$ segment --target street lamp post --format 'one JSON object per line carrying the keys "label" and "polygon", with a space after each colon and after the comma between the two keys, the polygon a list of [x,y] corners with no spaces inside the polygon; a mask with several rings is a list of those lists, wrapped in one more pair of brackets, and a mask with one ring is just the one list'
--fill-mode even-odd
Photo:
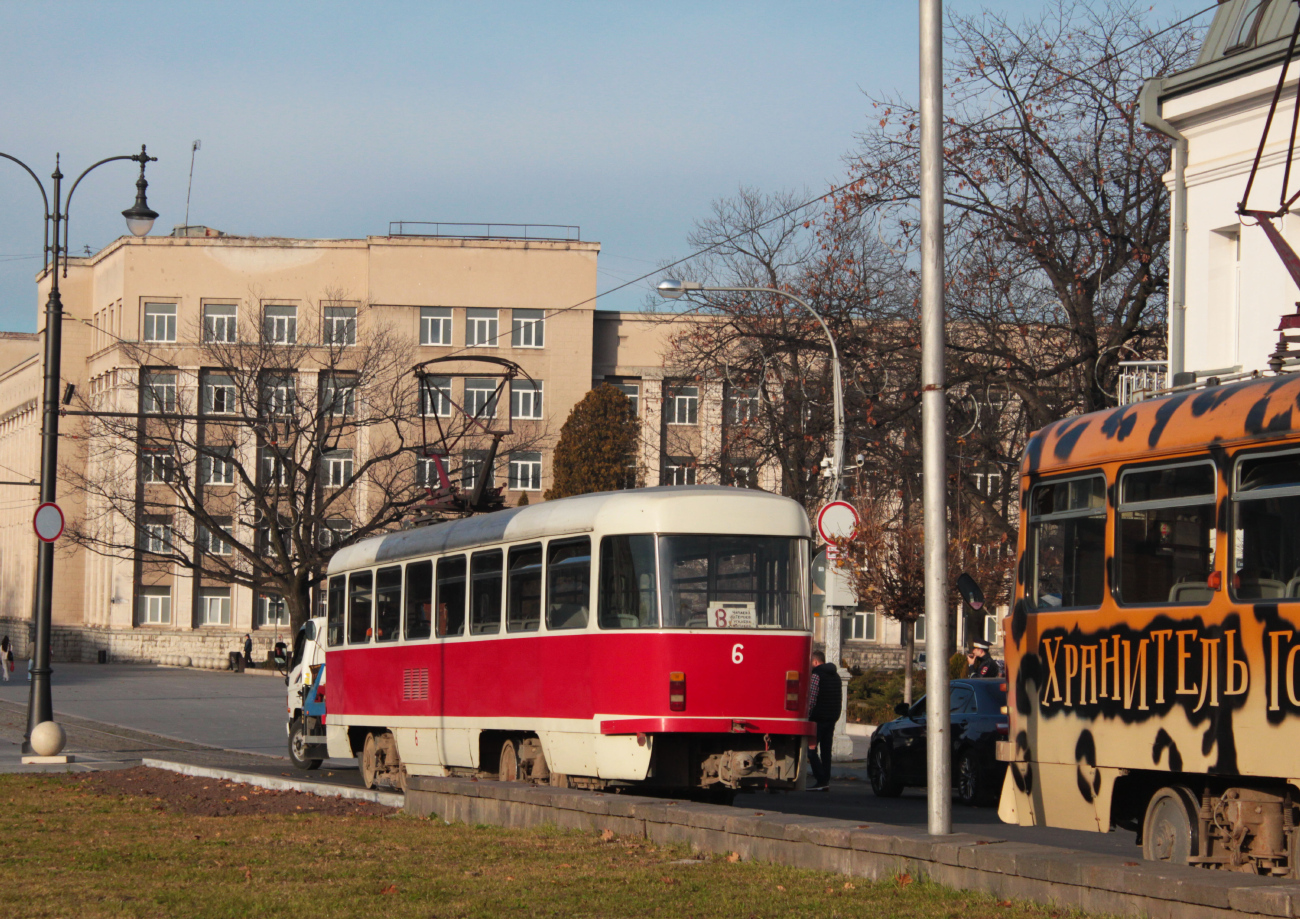
{"label": "street lamp post", "polygon": [[[52,197],[47,195],[44,185],[30,167],[10,154],[0,153],[0,157],[16,163],[33,178],[41,192],[45,208],[44,249],[51,284],[45,311],[45,347],[43,377],[43,421],[41,445],[40,504],[54,503],[56,496],[58,454],[62,308],[59,288],[60,262],[66,275],[70,203],[77,187],[89,172],[108,162],[129,160],[140,164],[136,201],[122,213],[131,233],[138,238],[147,235],[158,215],[147,206],[146,194],[145,165],[157,158],[149,156],[143,145],[139,154],[109,157],[93,164],[81,173],[64,198],[58,154],[52,177]],[[34,603],[35,641],[27,727],[23,747],[23,753],[33,753],[30,740],[37,725],[53,718],[50,685],[50,651],[54,550],[54,543],[41,540],[38,549],[36,589]]]}
{"label": "street lamp post", "polygon": [[[839,500],[843,490],[844,468],[844,441],[845,419],[841,370],[838,351],[833,335],[823,317],[808,303],[796,295],[775,288],[726,286],[705,286],[699,283],[670,278],[660,282],[657,288],[660,295],[669,299],[677,299],[691,292],[739,292],[772,294],[786,298],[800,305],[818,321],[826,335],[830,349],[833,378],[833,418],[834,428],[831,463],[832,483],[832,500]],[[843,615],[840,607],[831,607],[823,618],[826,659],[837,667],[842,684],[841,713],[837,722],[832,744],[832,757],[840,762],[852,758],[852,741],[846,732],[849,672],[841,666],[843,638]]]}

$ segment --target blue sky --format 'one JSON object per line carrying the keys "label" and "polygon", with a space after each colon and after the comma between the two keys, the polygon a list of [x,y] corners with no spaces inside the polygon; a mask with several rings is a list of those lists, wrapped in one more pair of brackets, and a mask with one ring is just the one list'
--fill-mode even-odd
{"label": "blue sky", "polygon": [[[865,92],[916,94],[917,5],[903,0],[800,3],[728,2],[369,3],[17,2],[0,3],[0,74],[5,114],[0,150],[23,160],[45,179],[59,151],[71,177],[97,159],[150,146],[149,203],[161,214],[156,233],[183,223],[192,140],[203,140],[195,162],[190,222],[246,235],[326,238],[384,234],[394,220],[570,224],[601,245],[599,289],[603,292],[688,252],[684,237],[713,200],[745,187],[822,191],[842,174],[842,158],[865,123]],[[33,331],[41,223],[39,192],[22,170],[0,159],[0,330]],[[72,251],[101,248],[125,231],[119,212],[134,200],[133,165],[110,163],[86,179],[73,202]],[[984,5],[1014,17],[1037,14],[1044,0],[948,0],[949,11],[974,12]],[[1211,4],[1211,0],[1150,0],[1158,17],[1170,22]],[[640,309],[648,282],[599,299],[605,308]]]}

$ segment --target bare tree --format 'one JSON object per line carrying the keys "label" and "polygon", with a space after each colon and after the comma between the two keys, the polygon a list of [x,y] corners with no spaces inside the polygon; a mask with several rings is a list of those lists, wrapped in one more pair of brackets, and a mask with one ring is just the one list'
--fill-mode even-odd
{"label": "bare tree", "polygon": [[172,569],[190,571],[198,584],[236,584],[284,600],[293,630],[311,615],[311,590],[322,581],[330,557],[339,547],[394,528],[427,498],[435,482],[423,414],[447,411],[441,393],[421,393],[412,367],[413,342],[383,323],[376,312],[339,294],[300,315],[271,304],[254,309],[255,329],[236,338],[234,328],[209,321],[186,337],[192,347],[122,343],[123,356],[140,369],[120,371],[100,382],[82,401],[88,417],[84,472],[70,466],[64,471],[85,499],[85,516],[69,526],[72,539],[99,554],[135,560],[137,584],[161,583]]}
{"label": "bare tree", "polygon": [[[949,341],[959,358],[958,379],[980,379],[1006,386],[1024,403],[1032,428],[1074,411],[1107,406],[1122,356],[1157,354],[1161,346],[1167,270],[1168,202],[1162,178],[1168,164],[1169,140],[1141,126],[1137,100],[1144,79],[1191,64],[1199,32],[1189,25],[1162,32],[1147,7],[1128,0],[1055,0],[1040,19],[1014,23],[991,13],[950,18],[945,150],[950,315],[962,331]],[[892,213],[902,239],[911,243],[917,232],[919,110],[910,102],[897,98],[872,100],[876,118],[850,162],[856,182],[837,204],[844,212]]]}

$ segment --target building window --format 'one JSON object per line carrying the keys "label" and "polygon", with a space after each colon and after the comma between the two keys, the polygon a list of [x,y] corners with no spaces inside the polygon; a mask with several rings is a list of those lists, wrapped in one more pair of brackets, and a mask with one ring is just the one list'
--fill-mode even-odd
{"label": "building window", "polygon": [[877,615],[875,611],[858,611],[853,615],[851,636],[853,640],[876,641],[876,629]]}
{"label": "building window", "polygon": [[436,307],[421,307],[420,312],[420,345],[439,345],[446,346],[452,344],[452,312],[450,308]]}
{"label": "building window", "polygon": [[985,640],[993,644],[998,641],[998,616],[995,614],[985,614],[984,621],[983,636]]}
{"label": "building window", "polygon": [[204,626],[229,626],[231,622],[231,601],[229,588],[216,589],[212,588],[202,589],[200,596],[200,624]]}
{"label": "building window", "polygon": [[173,303],[145,303],[144,308],[144,322],[143,339],[147,342],[171,343],[176,341],[176,331],[177,305]]}
{"label": "building window", "polygon": [[203,328],[204,340],[208,342],[233,342],[237,341],[236,330],[236,304],[230,303],[214,303],[203,305]]}
{"label": "building window", "polygon": [[516,380],[511,382],[511,419],[539,419],[543,418],[542,405],[542,398],[543,394],[541,381]]}
{"label": "building window", "polygon": [[664,485],[696,485],[696,466],[691,458],[670,457],[665,461],[663,480]]}
{"label": "building window", "polygon": [[497,394],[498,384],[494,379],[486,378],[468,378],[465,384],[465,410],[472,418],[494,418],[497,414]]}
{"label": "building window", "polygon": [[218,529],[212,529],[204,525],[198,525],[197,541],[197,547],[200,552],[215,556],[231,556],[234,548],[228,538],[231,534],[232,518],[226,517],[213,518],[218,525]]}
{"label": "building window", "polygon": [[485,469],[486,463],[486,453],[482,451],[467,451],[464,455],[462,465],[462,486],[467,491],[472,491],[475,487],[480,475],[485,474],[487,479],[485,487],[492,487],[494,483],[494,470],[490,468]]}
{"label": "building window", "polygon": [[295,384],[292,376],[274,376],[264,379],[262,386],[262,412],[264,416],[285,416],[291,414],[294,406],[295,398]]}
{"label": "building window", "polygon": [[172,548],[172,522],[170,518],[154,517],[147,517],[140,530],[141,542],[141,551],[152,554],[164,554],[170,552]]}
{"label": "building window", "polygon": [[759,403],[757,387],[736,387],[729,390],[726,408],[726,423],[730,425],[737,425],[750,424],[757,420]]}
{"label": "building window", "polygon": [[466,346],[473,347],[496,347],[499,335],[498,326],[498,319],[499,311],[494,309],[485,309],[471,308],[466,310]]}
{"label": "building window", "polygon": [[143,624],[159,625],[171,623],[171,598],[169,588],[163,588],[143,588],[140,593],[139,600],[139,621]]}
{"label": "building window", "polygon": [[177,393],[177,381],[175,372],[144,372],[142,387],[142,411],[153,414],[176,411]]}
{"label": "building window", "polygon": [[426,416],[449,417],[452,413],[451,390],[451,379],[447,377],[424,377],[421,382],[421,414]]}
{"label": "building window", "polygon": [[447,468],[446,457],[417,457],[416,472],[416,482],[418,487],[435,488],[441,487],[441,482],[437,467],[440,461],[444,472]]}
{"label": "building window", "polygon": [[914,624],[914,631],[913,636],[915,642],[924,642],[926,639],[925,615],[919,615]]}
{"label": "building window", "polygon": [[260,451],[260,458],[259,467],[263,485],[269,485],[288,486],[288,468],[283,458],[271,447],[262,447]]}
{"label": "building window", "polygon": [[519,348],[540,348],[544,346],[545,311],[529,309],[512,309],[512,347]]}
{"label": "building window", "polygon": [[323,343],[327,345],[347,346],[356,344],[357,318],[357,312],[356,307],[346,306],[328,306],[324,308],[323,323]]}
{"label": "building window", "polygon": [[537,491],[541,489],[541,472],[542,460],[540,452],[511,453],[509,465],[509,489],[520,491]]}
{"label": "building window", "polygon": [[162,484],[169,483],[173,480],[175,469],[174,455],[170,452],[163,450],[145,450],[140,455],[141,461],[142,479],[145,484]]}
{"label": "building window", "polygon": [[697,425],[699,393],[698,386],[679,386],[670,391],[667,408],[667,423],[674,425]]}
{"label": "building window", "polygon": [[293,305],[269,305],[264,308],[263,331],[263,338],[266,343],[275,344],[296,344],[297,307]]}
{"label": "building window", "polygon": [[229,445],[202,446],[203,453],[199,456],[200,476],[200,482],[204,485],[234,485],[234,465],[232,461],[233,447]]}
{"label": "building window", "polygon": [[280,627],[288,627],[290,620],[287,605],[281,596],[274,594],[259,594],[256,603],[256,617],[255,624],[257,628]]}
{"label": "building window", "polygon": [[628,399],[631,404],[630,408],[631,413],[634,417],[639,415],[639,397],[640,385],[636,383],[620,383],[609,384],[622,392]]}
{"label": "building window", "polygon": [[324,386],[324,405],[327,413],[335,417],[351,417],[356,415],[356,391],[355,380],[332,377],[326,379]]}
{"label": "building window", "polygon": [[209,374],[204,377],[203,394],[203,404],[204,412],[208,414],[233,414],[236,410],[236,389],[233,377],[223,374]]}
{"label": "building window", "polygon": [[757,489],[757,471],[753,462],[744,460],[739,460],[728,464],[724,471],[724,484],[732,487],[741,488]]}
{"label": "building window", "polygon": [[1235,19],[1230,26],[1225,54],[1229,54],[1250,48],[1255,44],[1259,25],[1265,11],[1269,4],[1269,0],[1244,0]]}
{"label": "building window", "polygon": [[345,487],[352,480],[353,472],[353,452],[349,449],[329,451],[323,455],[325,486],[333,488]]}
{"label": "building window", "polygon": [[339,547],[350,538],[353,528],[351,522],[343,518],[330,518],[324,522],[319,534],[319,540],[321,548],[329,549]]}

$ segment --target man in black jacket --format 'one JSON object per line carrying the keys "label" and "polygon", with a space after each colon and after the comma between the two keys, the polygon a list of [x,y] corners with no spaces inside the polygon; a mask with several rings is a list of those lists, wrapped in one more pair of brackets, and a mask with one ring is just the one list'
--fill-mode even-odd
{"label": "man in black jacket", "polygon": [[828,791],[831,770],[833,734],[835,726],[840,716],[842,697],[842,685],[836,665],[827,663],[823,651],[813,651],[808,700],[808,719],[816,724],[815,745],[810,746],[809,761],[812,770],[813,782],[810,791]]}

